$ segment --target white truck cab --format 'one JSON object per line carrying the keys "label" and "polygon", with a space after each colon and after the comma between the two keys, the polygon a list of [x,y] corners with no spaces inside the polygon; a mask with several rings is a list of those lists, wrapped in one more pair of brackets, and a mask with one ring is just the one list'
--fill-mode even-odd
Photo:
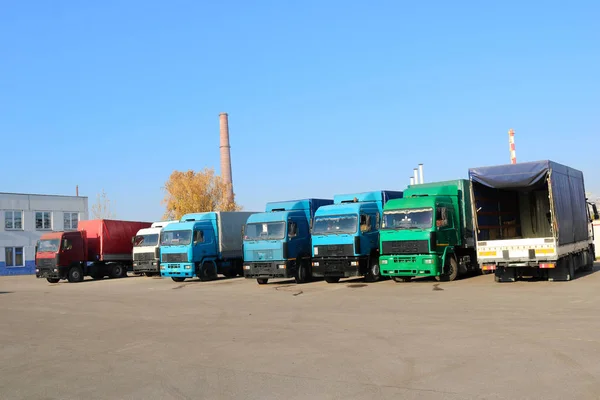
{"label": "white truck cab", "polygon": [[170,223],[174,223],[179,221],[160,221],[152,224],[150,228],[140,229],[137,233],[133,240],[133,272],[140,275],[144,274],[147,276],[160,275],[160,237],[162,229]]}

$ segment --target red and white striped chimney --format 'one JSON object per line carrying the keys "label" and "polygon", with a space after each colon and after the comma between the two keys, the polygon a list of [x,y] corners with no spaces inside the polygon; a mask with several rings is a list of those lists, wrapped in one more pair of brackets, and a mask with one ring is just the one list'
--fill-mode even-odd
{"label": "red and white striped chimney", "polygon": [[509,144],[510,154],[511,164],[516,164],[516,156],[515,145],[514,134],[515,134],[513,129],[508,130],[509,140]]}

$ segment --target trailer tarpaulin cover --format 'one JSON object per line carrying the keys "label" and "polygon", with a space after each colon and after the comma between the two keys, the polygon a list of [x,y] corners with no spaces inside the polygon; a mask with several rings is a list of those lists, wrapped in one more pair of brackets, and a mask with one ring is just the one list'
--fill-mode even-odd
{"label": "trailer tarpaulin cover", "polygon": [[476,168],[469,169],[469,176],[472,182],[477,183],[493,188],[503,190],[524,190],[536,188],[546,184],[547,177],[550,177],[550,182],[555,224],[558,229],[558,239],[560,245],[568,244],[588,240],[588,221],[583,172],[551,161],[542,161]]}

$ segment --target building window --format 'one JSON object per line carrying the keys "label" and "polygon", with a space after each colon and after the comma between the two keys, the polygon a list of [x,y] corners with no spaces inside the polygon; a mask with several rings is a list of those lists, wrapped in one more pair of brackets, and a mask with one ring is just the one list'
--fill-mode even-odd
{"label": "building window", "polygon": [[20,267],[24,266],[24,256],[23,247],[5,247],[5,265],[8,267]]}
{"label": "building window", "polygon": [[65,212],[64,215],[64,229],[67,230],[75,230],[77,229],[78,221],[78,213]]}
{"label": "building window", "polygon": [[37,230],[51,230],[52,226],[51,225],[51,217],[52,213],[44,211],[44,212],[39,211],[35,213],[35,225]]}
{"label": "building window", "polygon": [[23,228],[22,221],[23,211],[5,211],[5,230],[22,230]]}

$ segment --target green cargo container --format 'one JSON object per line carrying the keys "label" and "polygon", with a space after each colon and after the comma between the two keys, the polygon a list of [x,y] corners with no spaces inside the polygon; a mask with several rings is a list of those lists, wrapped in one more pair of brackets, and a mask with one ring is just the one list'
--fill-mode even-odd
{"label": "green cargo container", "polygon": [[411,185],[405,190],[403,198],[388,201],[384,207],[380,237],[380,267],[382,275],[391,277],[398,282],[408,282],[414,277],[425,277],[432,276],[439,280],[446,281],[454,280],[460,275],[479,268],[476,257],[474,233],[474,223],[472,215],[470,181],[462,179],[450,181]]}

